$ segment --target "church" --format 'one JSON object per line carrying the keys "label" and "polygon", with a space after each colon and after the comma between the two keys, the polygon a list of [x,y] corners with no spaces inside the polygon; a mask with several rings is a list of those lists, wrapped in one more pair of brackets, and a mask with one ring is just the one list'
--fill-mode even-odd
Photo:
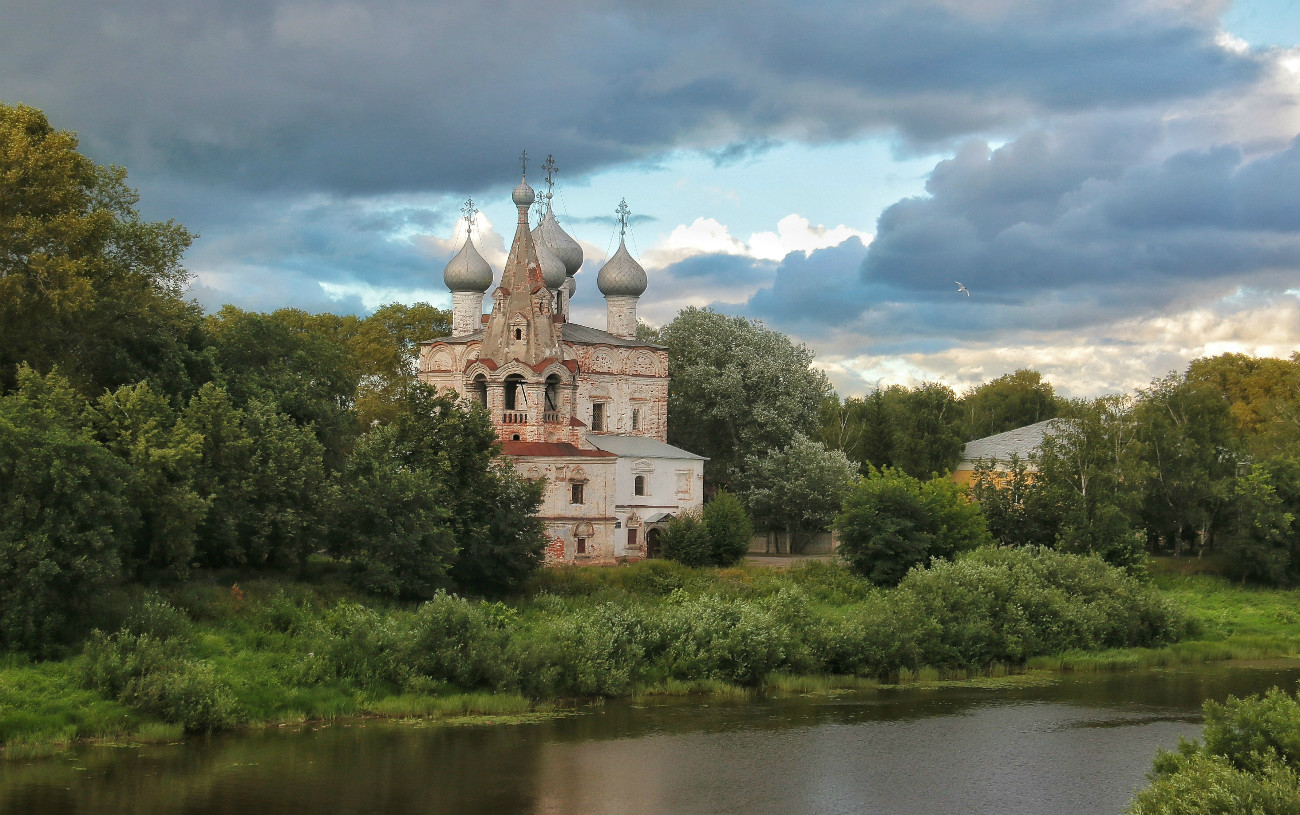
{"label": "church", "polygon": [[523,477],[545,480],[546,488],[539,514],[547,529],[546,563],[598,564],[655,557],[660,530],[673,516],[702,508],[704,458],[667,444],[668,349],[637,339],[637,305],[648,284],[646,272],[625,247],[628,207],[620,203],[620,245],[599,271],[596,285],[606,300],[607,324],[604,330],[569,322],[569,307],[584,254],[579,244],[560,227],[551,206],[554,163],[548,156],[541,222],[530,230],[529,212],[538,197],[524,178],[511,195],[519,214],[516,231],[498,286],[492,290],[490,312],[483,314],[483,298],[492,284],[495,272],[473,245],[473,206],[466,204],[467,234],[464,246],[445,268],[444,279],[454,299],[452,335],[421,343],[418,379],[439,390],[451,389],[486,406],[505,453]]}

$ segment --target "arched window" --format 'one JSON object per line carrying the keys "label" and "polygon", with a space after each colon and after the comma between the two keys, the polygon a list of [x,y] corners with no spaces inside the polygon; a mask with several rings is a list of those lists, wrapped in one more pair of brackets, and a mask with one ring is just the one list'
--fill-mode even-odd
{"label": "arched window", "polygon": [[522,393],[524,380],[523,376],[516,374],[511,374],[505,378],[504,385],[504,406],[505,410],[517,410],[522,409],[522,404],[526,396],[522,400],[520,397]]}
{"label": "arched window", "polygon": [[515,328],[514,332],[514,336],[515,340],[522,340],[523,328]]}
{"label": "arched window", "polygon": [[547,377],[545,391],[545,411],[557,411],[559,398],[560,378],[557,374],[552,374]]}
{"label": "arched window", "polygon": [[487,379],[482,373],[474,378],[471,387],[471,392],[473,397],[481,404],[487,406]]}
{"label": "arched window", "polygon": [[639,496],[643,496],[646,494],[645,489],[646,484],[645,481],[645,476],[641,475],[637,475],[634,479],[634,495]]}

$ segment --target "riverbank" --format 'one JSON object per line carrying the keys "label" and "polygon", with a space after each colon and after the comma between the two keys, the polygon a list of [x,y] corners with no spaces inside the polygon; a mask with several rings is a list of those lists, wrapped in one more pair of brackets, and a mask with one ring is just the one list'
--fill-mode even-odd
{"label": "riverbank", "polygon": [[1140,666],[1300,654],[1299,593],[1234,587],[1216,578],[1159,572],[1150,587],[1089,563],[998,554],[990,562],[969,559],[921,574],[893,590],[874,589],[833,564],[815,563],[787,569],[692,570],[661,562],[611,569],[548,570],[537,576],[524,595],[508,603],[482,603],[444,595],[420,607],[368,604],[327,575],[309,583],[260,579],[233,587],[215,574],[168,591],[125,598],[122,627],[62,661],[31,663],[11,655],[0,662],[0,739],[9,758],[54,752],[81,740],[169,742],[188,730],[287,725],[370,716],[457,721],[516,721],[523,717],[562,715],[575,698],[708,694],[808,693],[921,681],[1032,682],[1039,671],[1122,670]]}

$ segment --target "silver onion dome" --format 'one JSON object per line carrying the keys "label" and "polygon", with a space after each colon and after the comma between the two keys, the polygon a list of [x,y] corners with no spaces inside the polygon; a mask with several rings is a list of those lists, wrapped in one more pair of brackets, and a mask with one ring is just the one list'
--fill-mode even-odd
{"label": "silver onion dome", "polygon": [[598,290],[605,296],[641,296],[649,283],[644,268],[632,258],[626,247],[625,243],[621,238],[619,248],[600,270],[597,279]]}
{"label": "silver onion dome", "polygon": [[576,291],[577,286],[575,277],[570,276],[567,280],[567,286],[568,296],[571,300]]}
{"label": "silver onion dome", "polygon": [[583,252],[580,245],[562,229],[549,205],[541,223],[531,232],[535,242],[543,243],[562,261],[569,276],[575,275],[583,263]]}
{"label": "silver onion dome", "polygon": [[566,268],[563,262],[550,248],[544,241],[535,240],[534,244],[541,270],[544,283],[549,290],[554,291],[564,285],[566,278]]}
{"label": "silver onion dome", "polygon": [[444,268],[444,281],[451,292],[485,292],[492,282],[493,271],[490,265],[477,251],[471,239],[467,236],[465,244]]}
{"label": "silver onion dome", "polygon": [[517,207],[526,207],[531,206],[534,202],[536,197],[533,188],[525,181],[521,181],[521,183],[515,187],[512,193],[512,199]]}

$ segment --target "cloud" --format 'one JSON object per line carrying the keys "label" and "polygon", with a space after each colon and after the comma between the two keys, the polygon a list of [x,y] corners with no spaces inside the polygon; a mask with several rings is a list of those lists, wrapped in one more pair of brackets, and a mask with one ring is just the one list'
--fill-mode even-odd
{"label": "cloud", "polygon": [[60,126],[80,128],[92,155],[131,167],[136,174],[173,176],[249,189],[318,190],[349,194],[481,189],[510,178],[521,145],[562,155],[573,176],[683,148],[708,150],[719,161],[745,160],[782,139],[836,140],[872,132],[896,132],[912,144],[942,144],[971,134],[1015,127],[1043,114],[1166,103],[1245,85],[1263,70],[1257,55],[1221,45],[1213,15],[1193,15],[1181,4],[1020,0],[992,5],[997,13],[973,13],[950,3],[845,0],[811,5],[781,0],[754,3],[743,13],[691,3],[626,3],[603,0],[482,4],[260,0],[162,7],[148,0],[105,0],[92,8],[69,0],[51,0],[9,7],[0,39],[0,78],[8,96],[44,107]]}

